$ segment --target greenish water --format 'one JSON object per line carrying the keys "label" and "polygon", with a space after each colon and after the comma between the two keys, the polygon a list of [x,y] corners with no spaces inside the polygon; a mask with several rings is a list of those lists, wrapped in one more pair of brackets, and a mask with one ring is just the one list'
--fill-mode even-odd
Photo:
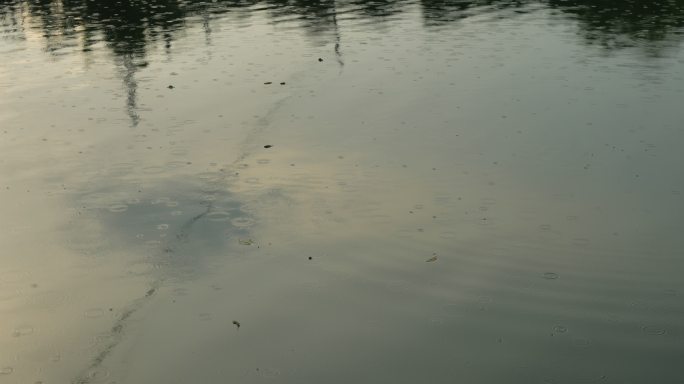
{"label": "greenish water", "polygon": [[10,383],[547,383],[682,383],[684,349],[683,158],[684,2],[616,1],[130,1],[0,0],[0,381]]}

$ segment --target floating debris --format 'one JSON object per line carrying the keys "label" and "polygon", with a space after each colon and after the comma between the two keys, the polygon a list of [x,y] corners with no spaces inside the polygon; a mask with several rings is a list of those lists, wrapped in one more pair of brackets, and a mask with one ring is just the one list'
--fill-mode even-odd
{"label": "floating debris", "polygon": [[267,149],[272,147],[272,145],[268,144],[263,146],[265,147],[263,148],[266,148]]}
{"label": "floating debris", "polygon": [[166,88],[170,89],[174,89],[175,87],[172,85],[170,85]]}
{"label": "floating debris", "polygon": [[280,85],[284,85],[287,83],[285,82],[280,82]]}
{"label": "floating debris", "polygon": [[252,245],[254,242],[251,238],[249,239],[238,239],[239,243],[239,244],[244,245]]}
{"label": "floating debris", "polygon": [[310,256],[309,255],[308,260],[312,260],[312,256]]}
{"label": "floating debris", "polygon": [[318,58],[318,61],[321,62],[324,60],[322,58]]}
{"label": "floating debris", "polygon": [[433,262],[437,260],[438,258],[437,254],[435,253],[432,254],[434,255],[425,261],[428,262]]}
{"label": "floating debris", "polygon": [[269,81],[268,82],[264,82],[264,85],[269,85],[273,83]]}
{"label": "floating debris", "polygon": [[239,329],[241,325],[241,323],[239,321],[233,320],[232,323],[233,324]]}

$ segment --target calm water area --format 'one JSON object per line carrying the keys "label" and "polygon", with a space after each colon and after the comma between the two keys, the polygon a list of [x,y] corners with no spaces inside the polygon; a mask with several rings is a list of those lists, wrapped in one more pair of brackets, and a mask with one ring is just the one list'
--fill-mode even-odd
{"label": "calm water area", "polygon": [[185,0],[0,0],[0,383],[24,384],[403,383],[568,383],[684,383],[684,0],[547,0],[203,1]]}

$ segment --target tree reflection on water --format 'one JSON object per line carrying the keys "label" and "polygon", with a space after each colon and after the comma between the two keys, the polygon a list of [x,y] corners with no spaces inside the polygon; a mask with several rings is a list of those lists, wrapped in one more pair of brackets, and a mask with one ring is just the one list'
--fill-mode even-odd
{"label": "tree reflection on water", "polygon": [[[219,0],[211,2],[191,0],[155,0],[139,1],[125,0],[114,2],[99,0],[0,0],[0,21],[4,36],[28,28],[41,32],[48,52],[58,55],[67,48],[79,47],[81,51],[88,52],[94,44],[103,41],[116,56],[128,56],[137,65],[143,64],[147,45],[160,42],[169,50],[178,32],[188,27],[201,23],[206,34],[211,34],[211,21],[217,17],[248,18],[257,13],[266,15],[272,23],[279,23],[297,21],[297,26],[319,44],[334,43],[339,30],[338,16],[344,14],[346,18],[365,19],[368,26],[394,22],[392,16],[406,11],[416,3],[401,0],[349,1],[323,0],[278,0],[256,1]],[[586,43],[600,45],[607,49],[615,49],[669,40],[679,40],[684,26],[684,1],[592,0],[545,0],[541,1],[483,0],[478,1],[420,0],[418,4],[426,27],[445,26],[481,14],[505,10],[511,11],[496,16],[502,17],[544,10],[558,12],[565,18],[576,22]]]}
{"label": "tree reflection on water", "polygon": [[598,46],[606,52],[637,46],[645,58],[662,56],[668,48],[677,47],[684,33],[684,0],[654,1],[630,0],[419,0],[415,2],[403,0],[344,1],[330,0],[217,0],[210,2],[191,0],[149,0],[143,1],[123,0],[115,2],[100,0],[0,0],[0,39],[23,39],[25,30],[37,31],[42,36],[46,52],[57,57],[78,52],[86,56],[96,44],[103,44],[111,53],[127,91],[127,110],[133,126],[139,123],[136,102],[137,83],[135,75],[139,68],[147,66],[146,50],[161,44],[169,54],[172,50],[174,41],[184,29],[201,25],[207,45],[211,44],[211,23],[217,18],[231,18],[244,22],[258,14],[273,24],[287,23],[301,29],[314,45],[333,47],[338,63],[343,65],[339,18],[361,22],[369,28],[380,28],[395,21],[397,15],[419,9],[425,30],[436,33],[468,18],[492,14],[494,21],[536,12],[547,12],[562,21],[575,23],[582,42],[590,46]]}

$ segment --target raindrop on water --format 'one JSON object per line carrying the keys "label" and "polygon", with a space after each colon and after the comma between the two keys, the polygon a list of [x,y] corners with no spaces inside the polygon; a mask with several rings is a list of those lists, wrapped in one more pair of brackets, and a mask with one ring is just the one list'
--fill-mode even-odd
{"label": "raindrop on water", "polygon": [[91,309],[87,309],[84,313],[84,316],[88,318],[97,318],[101,317],[104,313],[104,310],[101,308],[89,308]]}
{"label": "raindrop on water", "polygon": [[110,212],[117,213],[124,212],[128,210],[128,205],[124,204],[113,204],[108,207],[108,209]]}
{"label": "raindrop on water", "polygon": [[667,333],[665,329],[660,327],[651,325],[647,325],[642,327],[642,331],[647,334],[649,335],[658,336],[664,335]]}
{"label": "raindrop on water", "polygon": [[15,328],[12,333],[13,336],[16,337],[26,336],[31,334],[34,332],[34,328],[28,325],[24,325]]}

